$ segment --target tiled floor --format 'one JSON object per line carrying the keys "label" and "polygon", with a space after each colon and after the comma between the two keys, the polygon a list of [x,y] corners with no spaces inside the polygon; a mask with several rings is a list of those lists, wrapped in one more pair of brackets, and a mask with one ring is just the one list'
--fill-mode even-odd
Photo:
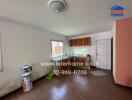
{"label": "tiled floor", "polygon": [[65,76],[54,77],[54,79],[52,80],[48,80],[44,78],[41,79],[35,82],[33,90],[27,93],[23,93],[21,89],[18,90],[2,98],[0,98],[0,100],[132,100],[132,89],[120,86],[114,85],[114,83],[110,72],[106,71],[107,75],[103,76],[92,76],[89,74],[86,76],[75,75]]}

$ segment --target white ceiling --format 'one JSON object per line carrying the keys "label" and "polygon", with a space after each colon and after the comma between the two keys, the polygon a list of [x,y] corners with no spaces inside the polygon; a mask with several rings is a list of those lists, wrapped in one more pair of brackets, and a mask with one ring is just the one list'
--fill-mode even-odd
{"label": "white ceiling", "polygon": [[[66,0],[68,5],[68,9],[64,12],[60,14],[56,14],[49,10],[47,6],[47,4],[48,0],[0,0],[0,18],[13,21],[19,23],[36,27],[52,33],[56,33],[61,34],[67,36],[71,36],[80,34],[93,33],[105,31],[108,31],[112,29],[112,26],[115,19],[119,19],[118,18],[114,18],[110,16],[110,8],[115,5],[117,4],[122,5],[125,7],[125,17],[129,17],[132,16],[132,0]],[[124,18],[122,17],[121,17],[119,18]]]}

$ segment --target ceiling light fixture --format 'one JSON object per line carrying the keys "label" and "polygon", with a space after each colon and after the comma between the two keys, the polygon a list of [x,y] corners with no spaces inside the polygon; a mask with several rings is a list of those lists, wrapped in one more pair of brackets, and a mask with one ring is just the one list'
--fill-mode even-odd
{"label": "ceiling light fixture", "polygon": [[48,4],[48,8],[52,11],[56,13],[61,13],[65,11],[67,3],[66,5],[66,2],[63,0],[49,0]]}

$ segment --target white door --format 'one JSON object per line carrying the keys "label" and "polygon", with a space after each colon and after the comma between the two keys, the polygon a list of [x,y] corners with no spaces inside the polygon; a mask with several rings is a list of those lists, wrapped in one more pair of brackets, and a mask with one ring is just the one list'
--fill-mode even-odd
{"label": "white door", "polygon": [[106,39],[102,40],[97,40],[97,67],[105,69],[111,69],[111,39]]}

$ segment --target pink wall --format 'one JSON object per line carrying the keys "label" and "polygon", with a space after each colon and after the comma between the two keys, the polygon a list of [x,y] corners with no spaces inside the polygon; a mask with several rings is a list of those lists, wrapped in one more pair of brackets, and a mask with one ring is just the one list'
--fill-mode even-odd
{"label": "pink wall", "polygon": [[122,19],[117,21],[116,24],[116,82],[119,84],[127,86],[132,87],[132,17],[124,19]]}

